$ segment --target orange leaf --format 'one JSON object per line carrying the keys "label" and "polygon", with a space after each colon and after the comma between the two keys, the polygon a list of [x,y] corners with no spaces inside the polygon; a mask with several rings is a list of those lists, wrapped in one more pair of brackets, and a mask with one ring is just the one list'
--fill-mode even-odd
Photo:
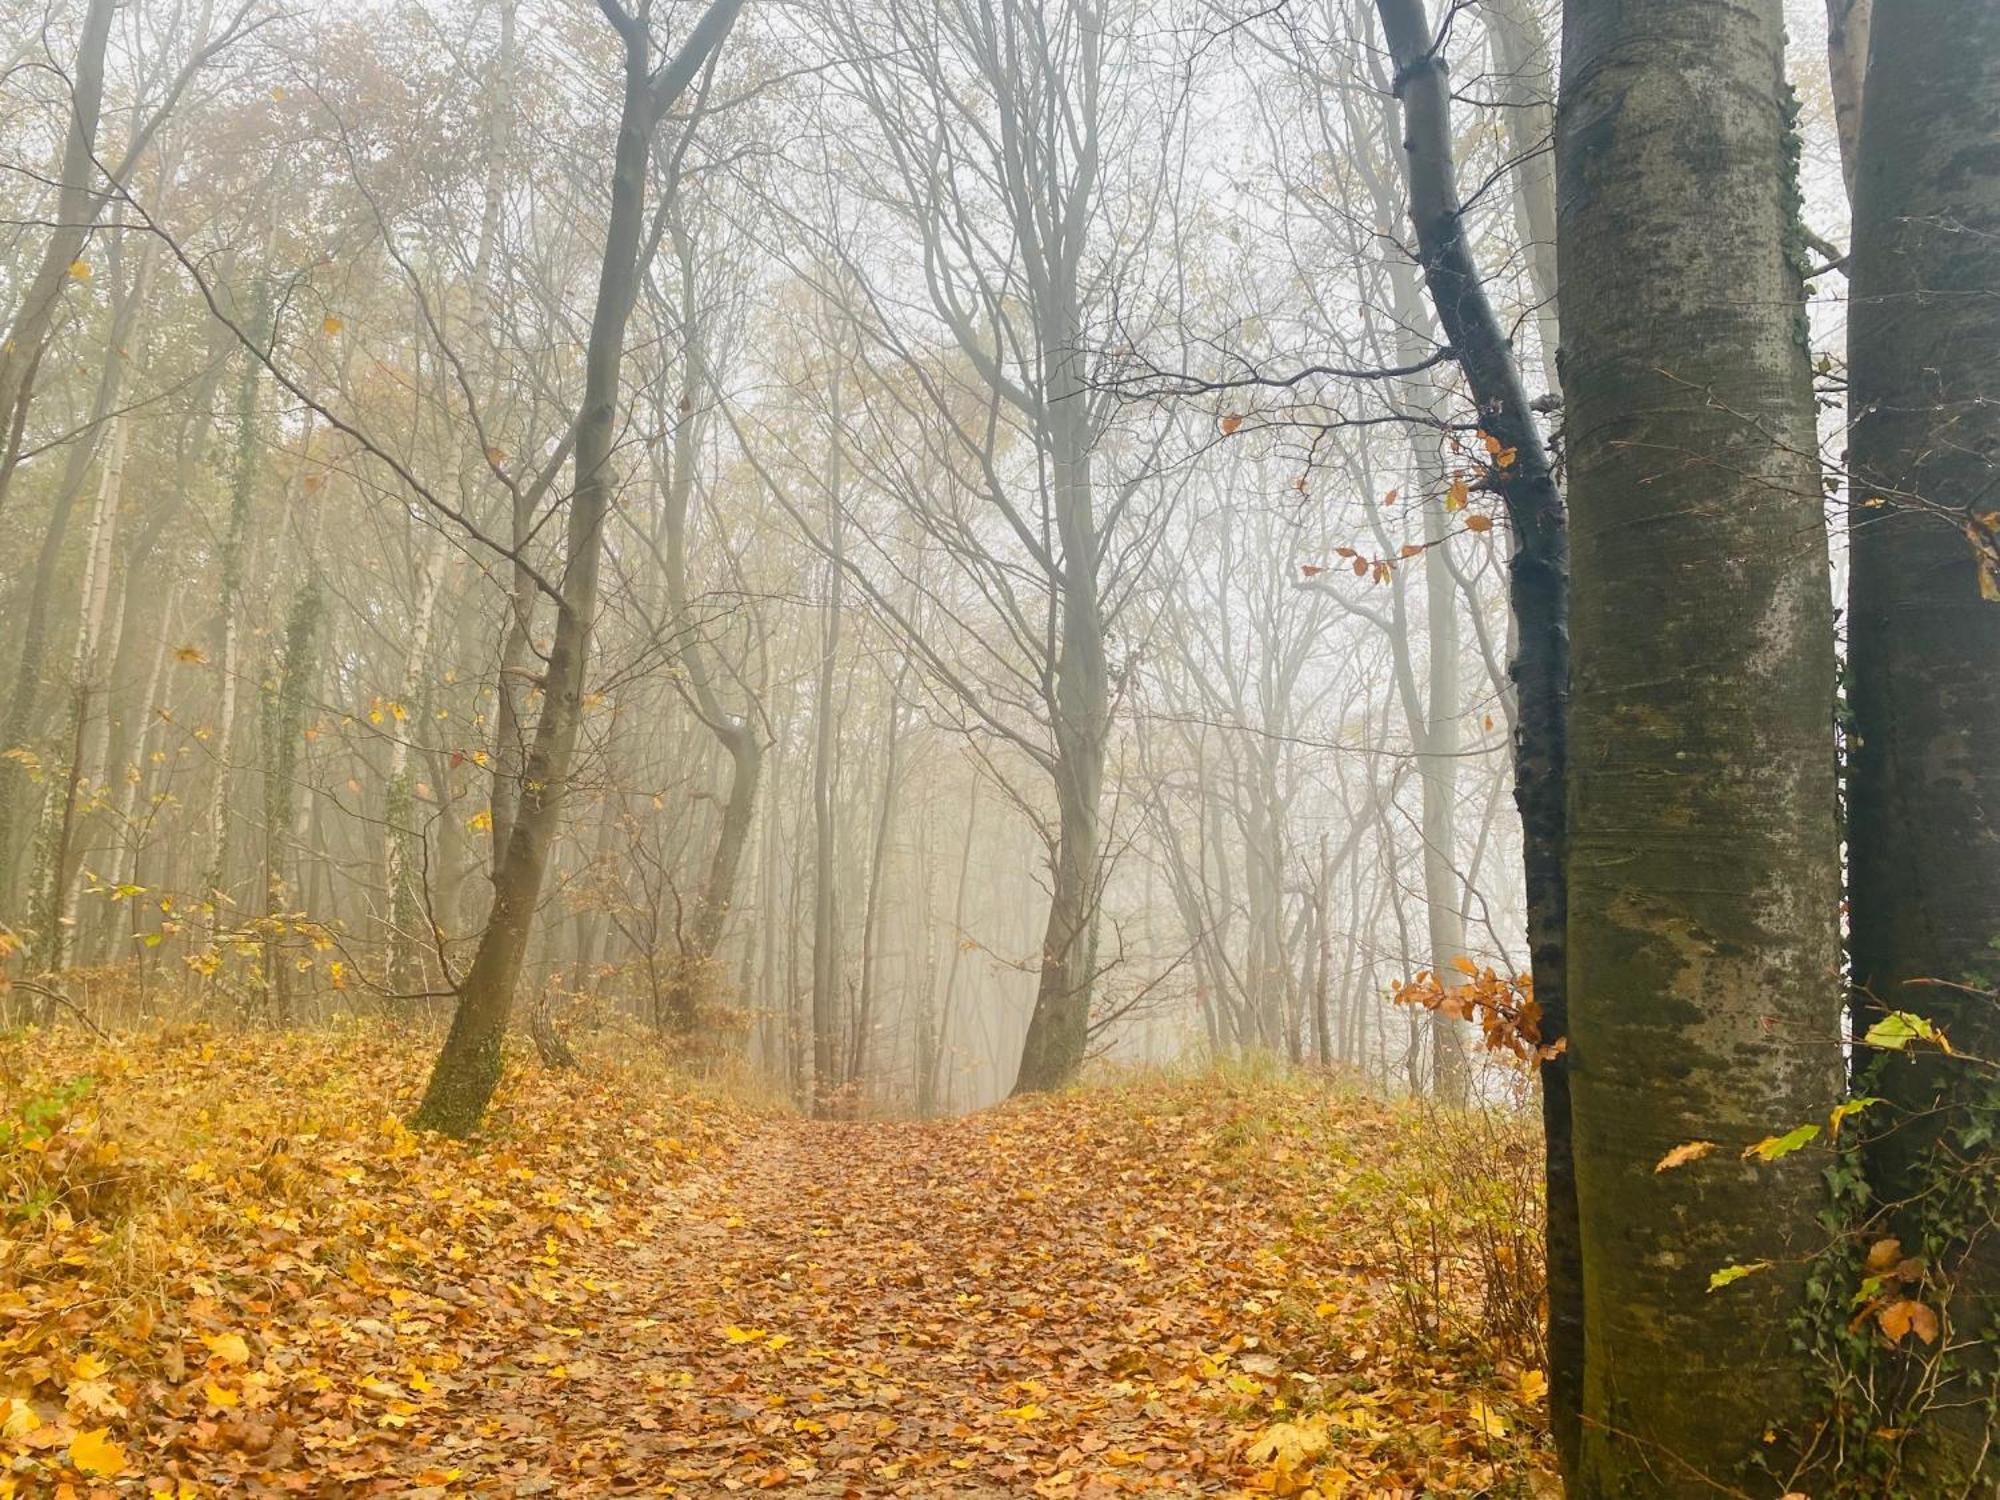
{"label": "orange leaf", "polygon": [[1889,1303],[1878,1312],[1877,1319],[1884,1334],[1892,1343],[1897,1342],[1914,1331],[1924,1344],[1934,1343],[1939,1336],[1939,1324],[1936,1312],[1929,1306],[1913,1299],[1905,1298]]}
{"label": "orange leaf", "polygon": [[1718,1148],[1713,1141],[1697,1140],[1677,1146],[1664,1155],[1656,1164],[1653,1170],[1658,1173],[1679,1167],[1708,1155]]}

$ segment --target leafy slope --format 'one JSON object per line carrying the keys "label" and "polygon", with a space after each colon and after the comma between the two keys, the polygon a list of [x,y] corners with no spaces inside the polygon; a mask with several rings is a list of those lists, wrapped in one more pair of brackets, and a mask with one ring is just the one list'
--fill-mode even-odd
{"label": "leafy slope", "polygon": [[1408,1233],[1381,1213],[1425,1127],[1414,1117],[1291,1082],[1188,1078],[1085,1091],[948,1122],[825,1124],[751,1113],[623,1066],[571,1077],[514,1069],[490,1141],[468,1149],[408,1135],[395,1116],[421,1079],[422,1043],[348,1036],[246,1038],[191,1034],[103,1048],[44,1037],[0,1047],[14,1137],[0,1151],[12,1213],[0,1243],[0,1450],[23,1494],[73,1483],[77,1493],[714,1494],[760,1487],[823,1495],[1224,1493],[1525,1494],[1544,1463],[1532,1435],[1536,1373],[1415,1348],[1396,1291],[1408,1291]]}

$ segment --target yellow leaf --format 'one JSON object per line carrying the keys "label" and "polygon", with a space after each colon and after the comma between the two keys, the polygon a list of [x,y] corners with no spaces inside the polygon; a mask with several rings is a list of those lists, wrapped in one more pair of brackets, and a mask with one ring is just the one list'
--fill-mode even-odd
{"label": "yellow leaf", "polygon": [[1462,476],[1454,476],[1450,484],[1445,502],[1446,512],[1456,512],[1464,509],[1469,501],[1469,489]]}
{"label": "yellow leaf", "polygon": [[111,1478],[123,1473],[127,1466],[125,1451],[121,1445],[110,1440],[108,1426],[86,1431],[73,1439],[69,1447],[69,1462],[82,1473],[96,1477]]}
{"label": "yellow leaf", "polygon": [[210,1381],[204,1383],[204,1393],[210,1403],[217,1408],[229,1408],[237,1406],[241,1399],[239,1393]]}
{"label": "yellow leaf", "polygon": [[727,1341],[733,1344],[741,1344],[754,1342],[764,1337],[764,1330],[756,1329],[748,1329],[735,1325],[728,1325],[723,1331],[723,1335]]}
{"label": "yellow leaf", "polygon": [[1303,1467],[1325,1452],[1329,1445],[1326,1416],[1320,1414],[1297,1423],[1277,1423],[1266,1429],[1247,1449],[1246,1456],[1252,1464],[1269,1467],[1284,1473]]}
{"label": "yellow leaf", "polygon": [[1012,1408],[1003,1410],[1000,1414],[1023,1423],[1038,1421],[1047,1417],[1048,1413],[1046,1409],[1037,1404],[1031,1402]]}
{"label": "yellow leaf", "polygon": [[241,1334],[231,1332],[218,1335],[204,1335],[202,1340],[212,1353],[229,1365],[238,1366],[246,1365],[250,1359],[250,1352],[246,1341]]}
{"label": "yellow leaf", "polygon": [[287,98],[287,91],[281,86],[273,85],[269,91],[269,96],[273,101],[282,102]]}
{"label": "yellow leaf", "polygon": [[1538,1402],[1547,1395],[1549,1383],[1546,1375],[1542,1370],[1530,1369],[1522,1372],[1517,1379],[1517,1388],[1523,1400],[1530,1402]]}
{"label": "yellow leaf", "polygon": [[1498,1438],[1506,1436],[1509,1429],[1507,1421],[1501,1413],[1484,1401],[1476,1399],[1470,1403],[1469,1412],[1474,1427],[1490,1438]]}
{"label": "yellow leaf", "polygon": [[93,1381],[108,1372],[108,1365],[94,1354],[86,1352],[78,1357],[72,1364],[71,1376],[74,1381]]}
{"label": "yellow leaf", "polygon": [[338,315],[329,314],[323,318],[322,327],[323,333],[329,336],[337,335],[342,332],[344,325],[342,319]]}
{"label": "yellow leaf", "polygon": [[72,279],[80,281],[87,281],[91,279],[93,273],[90,264],[80,258],[71,262],[68,268],[68,273]]}
{"label": "yellow leaf", "polygon": [[29,1402],[15,1397],[0,1398],[0,1436],[10,1440],[20,1439],[42,1425],[41,1417]]}
{"label": "yellow leaf", "polygon": [[205,664],[208,660],[204,652],[198,647],[192,644],[186,644],[175,649],[174,656],[177,662],[188,664]]}

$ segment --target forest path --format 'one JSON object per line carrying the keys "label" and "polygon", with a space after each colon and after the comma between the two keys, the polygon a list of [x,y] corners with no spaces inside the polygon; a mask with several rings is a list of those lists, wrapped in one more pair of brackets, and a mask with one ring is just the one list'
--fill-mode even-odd
{"label": "forest path", "polygon": [[[1314,1494],[1328,1500],[1525,1499],[1548,1489],[1539,1374],[1492,1323],[1496,1307],[1534,1323],[1534,1134],[1522,1123],[1441,1120],[1315,1078],[1250,1071],[1127,1079],[939,1122],[818,1123],[762,1113],[641,1064],[512,1071],[478,1141],[414,1135],[383,1100],[415,1097],[429,1048],[359,1027],[306,1034],[184,1030],[127,1042],[76,1035],[0,1038],[0,1079],[16,1078],[52,1128],[0,1157],[0,1186],[57,1206],[0,1242],[0,1495],[301,1495],[339,1497],[710,1495],[774,1488],[811,1496]],[[1521,1271],[1482,1270],[1481,1245]]]}
{"label": "forest path", "polygon": [[[1105,1141],[1101,1122],[1058,1100],[943,1123],[764,1121],[721,1156],[661,1192],[643,1234],[583,1270],[606,1298],[583,1328],[546,1327],[528,1381],[554,1472],[569,1471],[555,1490],[653,1488],[664,1478],[697,1493],[779,1486],[810,1494],[1076,1494],[1229,1492],[1241,1425],[1204,1385],[1227,1367],[1244,1297],[1270,1279],[1272,1228],[1171,1147],[1134,1159],[1135,1140]],[[1274,1373],[1252,1333],[1236,1357]],[[552,1371],[566,1386],[559,1402],[545,1394]],[[1236,1379],[1261,1396],[1264,1383],[1239,1371]]]}

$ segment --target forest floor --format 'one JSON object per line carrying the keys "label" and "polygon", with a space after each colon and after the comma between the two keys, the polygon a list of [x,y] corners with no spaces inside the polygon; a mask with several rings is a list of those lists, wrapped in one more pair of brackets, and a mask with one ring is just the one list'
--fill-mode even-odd
{"label": "forest floor", "polygon": [[516,1058],[484,1138],[465,1146],[410,1134],[399,1122],[421,1081],[426,1039],[345,1032],[271,1036],[191,1030],[108,1043],[61,1033],[0,1040],[0,1494],[703,1495],[772,1488],[807,1495],[1534,1495],[1546,1491],[1540,1375],[1509,1323],[1532,1322],[1531,1249],[1532,1143],[1508,1120],[1430,1120],[1315,1081],[1246,1073],[1121,1080],[943,1122],[814,1122],[744,1105],[628,1062],[554,1075]]}

